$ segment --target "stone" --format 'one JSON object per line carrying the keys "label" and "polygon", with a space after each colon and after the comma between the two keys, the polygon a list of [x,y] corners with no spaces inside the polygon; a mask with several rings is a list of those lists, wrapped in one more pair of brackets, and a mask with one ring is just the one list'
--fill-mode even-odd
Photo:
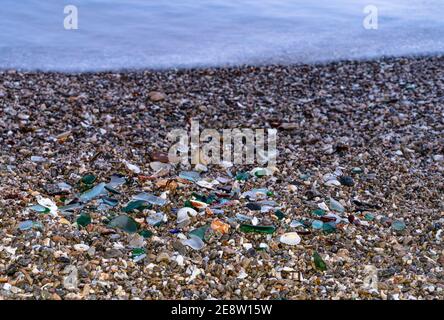
{"label": "stone", "polygon": [[162,253],[160,253],[156,258],[156,262],[160,263],[163,262],[168,262],[170,261],[170,257],[168,253],[164,252]]}
{"label": "stone", "polygon": [[69,275],[65,276],[63,280],[63,284],[64,288],[70,291],[73,291],[78,289],[78,268],[72,265],[70,265],[66,267],[64,272],[68,274]]}
{"label": "stone", "polygon": [[157,91],[152,91],[148,93],[149,99],[153,102],[159,102],[165,100],[166,96],[164,93]]}

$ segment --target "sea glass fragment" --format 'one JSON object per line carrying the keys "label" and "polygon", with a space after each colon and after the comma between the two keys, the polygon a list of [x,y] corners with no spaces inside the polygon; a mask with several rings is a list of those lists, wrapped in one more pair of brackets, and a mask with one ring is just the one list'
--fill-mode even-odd
{"label": "sea glass fragment", "polygon": [[132,212],[135,210],[143,210],[150,207],[148,205],[145,200],[132,200],[123,208],[122,209],[123,212],[128,212],[126,213]]}
{"label": "sea glass fragment", "polygon": [[243,214],[237,213],[235,217],[236,217],[237,220],[245,222],[253,220],[252,219],[252,217],[248,216]]}
{"label": "sea glass fragment", "polygon": [[279,220],[282,220],[285,216],[285,215],[282,211],[278,209],[278,210],[275,211],[274,214]]}
{"label": "sea glass fragment", "polygon": [[103,203],[109,206],[113,207],[117,205],[118,204],[118,200],[113,198],[106,197],[105,196],[102,200]]}
{"label": "sea glass fragment", "polygon": [[88,175],[83,176],[81,180],[82,183],[89,185],[93,184],[96,180],[96,176],[95,176],[91,174],[86,174]]}
{"label": "sea glass fragment", "polygon": [[36,162],[42,162],[46,161],[46,158],[39,156],[31,156],[31,161]]}
{"label": "sea glass fragment", "polygon": [[328,223],[323,223],[322,228],[322,229],[325,234],[328,234],[332,233],[336,231],[336,226],[334,222],[326,222]]}
{"label": "sea glass fragment", "polygon": [[304,224],[297,220],[293,220],[292,222],[291,220],[290,227],[296,228],[297,227],[304,226]]}
{"label": "sea glass fragment", "polygon": [[80,198],[79,198],[81,202],[86,202],[90,201],[95,198],[103,194],[105,194],[105,183],[102,182],[95,186],[91,189],[87,191],[80,195]]}
{"label": "sea glass fragment", "polygon": [[205,244],[200,238],[195,236],[191,236],[189,239],[183,240],[182,239],[182,244],[190,247],[195,250],[199,250],[203,248]]}
{"label": "sea glass fragment", "polygon": [[190,200],[186,200],[184,204],[184,207],[193,208],[193,207]]}
{"label": "sea glass fragment", "polygon": [[195,229],[189,232],[189,235],[190,237],[193,236],[200,238],[202,241],[203,239],[204,241],[206,232],[210,226],[208,225],[198,228]]}
{"label": "sea glass fragment", "polygon": [[143,248],[134,248],[133,250],[132,248],[131,254],[132,258],[138,257],[139,256],[145,254],[145,249]]}
{"label": "sea glass fragment", "polygon": [[391,226],[393,230],[398,231],[403,231],[406,227],[406,226],[405,222],[404,222],[400,220],[395,220],[392,224]]}
{"label": "sea glass fragment", "polygon": [[61,182],[57,184],[58,188],[63,192],[69,192],[72,188],[72,186],[64,182]]}
{"label": "sea glass fragment", "polygon": [[20,229],[18,230],[25,231],[31,229],[33,227],[34,223],[32,220],[25,220],[27,221],[20,222],[18,228]]}
{"label": "sea glass fragment", "polygon": [[265,226],[255,225],[257,226],[246,224],[242,224],[240,227],[240,231],[248,233],[260,233],[271,234],[275,232],[276,228],[273,226]]}
{"label": "sea glass fragment", "polygon": [[163,213],[157,212],[153,212],[155,213],[151,213],[146,219],[146,220],[150,225],[157,226],[163,222],[164,217]]}
{"label": "sea glass fragment", "polygon": [[160,197],[150,194],[143,192],[142,192],[133,197],[134,200],[142,200],[154,205],[158,205],[161,206],[165,205],[167,201],[164,199]]}
{"label": "sea glass fragment", "polygon": [[269,171],[267,169],[263,168],[253,168],[255,169],[251,170],[251,174],[257,177],[263,177],[269,174]]}
{"label": "sea glass fragment", "polygon": [[153,234],[154,233],[148,230],[143,230],[138,233],[144,238],[150,238]]}
{"label": "sea glass fragment", "polygon": [[324,223],[322,221],[318,220],[313,220],[311,226],[312,224],[312,228],[317,229],[321,229],[323,227]]}
{"label": "sea glass fragment", "polygon": [[49,209],[38,204],[37,205],[33,205],[29,207],[32,210],[39,213],[49,213],[50,210]]}
{"label": "sea glass fragment", "polygon": [[179,177],[186,180],[193,182],[199,181],[200,179],[200,174],[199,172],[191,171],[183,171],[179,173]]}
{"label": "sea glass fragment", "polygon": [[118,175],[113,175],[111,176],[111,180],[107,185],[107,187],[115,189],[113,188],[115,188],[119,186],[124,184],[126,181],[125,177]]}
{"label": "sea glass fragment", "polygon": [[333,211],[340,212],[338,213],[342,213],[346,210],[345,209],[340,202],[335,200],[336,199],[330,198],[329,201],[329,208]]}
{"label": "sea glass fragment", "polygon": [[86,227],[87,225],[91,223],[91,219],[90,215],[89,215],[85,213],[81,213],[76,220],[77,224],[82,227]]}
{"label": "sea glass fragment", "polygon": [[137,231],[138,227],[138,225],[136,221],[130,217],[129,217],[125,215],[120,215],[113,219],[109,222],[108,226],[112,228],[118,228],[124,231],[129,233],[133,233]]}
{"label": "sea glass fragment", "polygon": [[204,188],[211,189],[213,189],[215,185],[216,185],[220,183],[216,180],[200,180],[196,182],[196,184]]}
{"label": "sea glass fragment", "polygon": [[316,250],[313,254],[313,258],[316,269],[323,271],[327,270],[327,266],[326,264],[320,255]]}
{"label": "sea glass fragment", "polygon": [[253,202],[250,202],[246,204],[246,207],[250,210],[254,211],[258,211],[261,210],[261,205],[257,203]]}
{"label": "sea glass fragment", "polygon": [[198,194],[194,192],[193,191],[192,195],[197,201],[204,202],[208,204],[209,204],[213,203],[216,199],[216,197],[215,195],[211,195],[207,196]]}
{"label": "sea glass fragment", "polygon": [[339,178],[339,182],[343,185],[348,186],[352,186],[354,185],[354,181],[353,178],[352,178],[348,176],[340,176]]}
{"label": "sea glass fragment", "polygon": [[322,209],[319,208],[314,210],[313,211],[312,213],[317,216],[324,216],[326,213],[326,211]]}
{"label": "sea glass fragment", "polygon": [[356,167],[352,169],[352,173],[357,174],[359,174],[363,172],[363,170],[361,168],[357,167]]}
{"label": "sea glass fragment", "polygon": [[107,185],[104,186],[105,190],[113,194],[120,194],[120,192],[115,189],[114,188]]}
{"label": "sea glass fragment", "polygon": [[84,206],[81,203],[77,202],[76,203],[72,203],[65,206],[60,207],[59,210],[62,212],[70,212],[75,210],[76,209],[82,208]]}
{"label": "sea glass fragment", "polygon": [[250,175],[248,172],[238,172],[235,177],[236,180],[241,181],[245,181],[249,179]]}
{"label": "sea glass fragment", "polygon": [[49,209],[50,213],[55,216],[56,214],[57,216],[57,211],[58,209],[56,204],[51,199],[38,196],[37,199],[38,204],[44,207]]}

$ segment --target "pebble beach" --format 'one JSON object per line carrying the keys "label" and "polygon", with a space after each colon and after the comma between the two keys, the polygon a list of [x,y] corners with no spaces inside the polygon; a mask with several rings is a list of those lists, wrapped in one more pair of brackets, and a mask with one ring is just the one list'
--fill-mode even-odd
{"label": "pebble beach", "polygon": [[[444,299],[444,251],[442,230],[444,223],[444,59],[440,55],[306,65],[279,65],[157,71],[68,73],[0,71],[0,299],[295,299]],[[166,137],[174,129],[189,129],[191,120],[198,120],[201,127],[219,130],[228,128],[277,129],[278,158],[274,170],[264,170],[257,165],[213,165],[185,166],[169,164],[166,155],[172,143]]]}

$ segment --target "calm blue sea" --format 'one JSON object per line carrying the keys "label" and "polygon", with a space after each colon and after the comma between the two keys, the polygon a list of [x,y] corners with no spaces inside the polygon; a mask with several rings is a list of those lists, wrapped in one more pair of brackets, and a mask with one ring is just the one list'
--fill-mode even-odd
{"label": "calm blue sea", "polygon": [[[244,64],[315,62],[353,58],[370,58],[385,55],[399,55],[437,53],[444,53],[444,0],[177,0],[0,0],[0,69],[13,68],[36,70],[83,71],[126,69],[212,66]],[[64,6],[72,4],[78,8],[78,30],[68,30],[64,29]],[[378,29],[365,29],[363,23],[366,15],[363,8],[371,4],[378,9]]]}

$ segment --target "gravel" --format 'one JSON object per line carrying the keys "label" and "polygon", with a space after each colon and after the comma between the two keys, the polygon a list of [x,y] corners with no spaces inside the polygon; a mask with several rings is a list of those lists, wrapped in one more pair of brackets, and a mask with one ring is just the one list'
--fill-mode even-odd
{"label": "gravel", "polygon": [[[444,57],[418,57],[332,63],[323,65],[276,66],[134,72],[70,74],[8,71],[0,71],[0,299],[433,299],[444,299],[444,257],[442,228],[444,223]],[[201,250],[194,250],[178,237],[175,209],[182,208],[193,192],[209,195],[208,190],[178,177],[180,171],[193,168],[165,165],[165,153],[171,145],[166,136],[173,129],[182,128],[188,130],[191,119],[199,120],[201,128],[278,128],[278,167],[273,175],[237,182],[220,166],[209,165],[203,177],[226,177],[227,191],[238,185],[243,193],[257,187],[274,191],[271,197],[281,208],[283,219],[257,210],[257,204],[241,199],[223,208],[223,214],[203,210],[179,231],[187,238],[189,231],[220,219],[217,226],[229,232],[214,233]],[[59,207],[79,194],[80,179],[88,173],[98,177],[94,184],[109,182],[110,175],[118,173],[126,177],[127,183],[121,187],[118,206],[108,211],[117,213],[131,197],[142,191],[165,196],[169,202],[155,211],[164,213],[167,221],[156,227],[146,223],[150,210],[128,213],[153,235],[143,238],[106,226],[107,213],[89,208],[93,222],[82,229],[74,223],[79,212],[64,216],[59,210],[40,214],[29,209],[40,197],[52,199]],[[312,220],[323,220],[312,212],[315,208],[329,210],[333,205],[343,219],[332,233],[310,227]],[[261,225],[274,225],[276,229],[273,234],[244,233],[234,218],[237,213],[257,218]],[[297,245],[283,244],[278,240],[287,232],[298,232]],[[254,169],[252,165],[229,168],[234,173]],[[134,257],[134,246],[142,246],[144,254]],[[300,227],[295,221],[309,221]],[[162,171],[155,176],[153,167]]]}

